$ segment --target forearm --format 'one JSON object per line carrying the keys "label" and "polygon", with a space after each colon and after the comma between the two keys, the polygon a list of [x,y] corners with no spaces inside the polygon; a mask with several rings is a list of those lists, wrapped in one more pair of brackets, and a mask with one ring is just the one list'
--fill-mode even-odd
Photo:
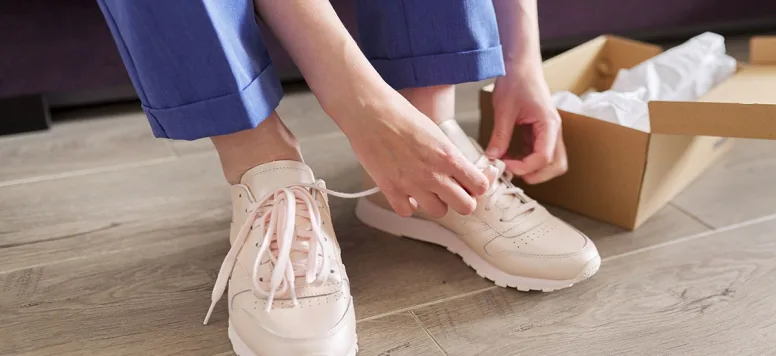
{"label": "forearm", "polygon": [[537,0],[493,0],[496,11],[500,36],[502,44],[507,75],[541,75],[541,59],[539,35]]}
{"label": "forearm", "polygon": [[271,28],[294,60],[325,111],[342,127],[343,121],[347,120],[355,105],[363,107],[373,105],[384,96],[390,95],[394,92],[381,78],[365,57],[336,14],[328,0],[254,0],[263,19]]}

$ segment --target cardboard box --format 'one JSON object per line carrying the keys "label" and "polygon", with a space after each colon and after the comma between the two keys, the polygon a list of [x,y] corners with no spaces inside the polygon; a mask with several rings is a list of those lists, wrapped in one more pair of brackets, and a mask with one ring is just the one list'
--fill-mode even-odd
{"label": "cardboard box", "polygon": [[[751,40],[751,65],[740,65],[736,74],[713,89],[698,102],[677,102],[655,101],[649,103],[651,132],[647,133],[585,116],[562,111],[563,133],[568,152],[569,170],[567,174],[549,182],[533,186],[516,181],[532,198],[628,229],[637,228],[680,192],[720,156],[731,148],[732,137],[767,139],[776,139],[776,37],[758,37]],[[545,76],[552,92],[567,90],[580,95],[590,88],[600,91],[609,90],[619,69],[629,68],[660,53],[662,48],[649,44],[612,36],[602,36],[546,61],[544,65]],[[488,141],[493,128],[492,85],[482,89],[480,98],[481,118],[479,141],[484,145]],[[520,134],[515,134],[510,150],[520,150]]]}

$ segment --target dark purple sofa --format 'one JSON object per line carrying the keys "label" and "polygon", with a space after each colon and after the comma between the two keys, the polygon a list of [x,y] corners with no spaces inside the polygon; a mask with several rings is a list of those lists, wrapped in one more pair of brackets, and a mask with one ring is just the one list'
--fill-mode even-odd
{"label": "dark purple sofa", "polygon": [[[47,105],[58,106],[76,105],[133,98],[130,83],[95,0],[27,0],[0,2],[0,134],[45,128],[47,124]],[[540,0],[540,20],[543,48],[556,51],[603,33],[614,33],[644,39],[659,37],[685,36],[706,30],[727,31],[751,31],[776,26],[776,0],[731,1],[727,0]],[[273,39],[269,38],[274,58],[283,78],[289,80],[300,79],[293,65]],[[352,28],[353,21],[352,0],[332,0],[344,21]]]}

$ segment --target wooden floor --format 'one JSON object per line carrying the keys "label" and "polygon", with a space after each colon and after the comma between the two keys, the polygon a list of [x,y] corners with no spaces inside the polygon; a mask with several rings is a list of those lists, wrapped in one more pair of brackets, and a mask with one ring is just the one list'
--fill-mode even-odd
{"label": "wooden floor", "polygon": [[[594,239],[603,257],[603,268],[593,279],[567,290],[548,294],[519,292],[492,286],[442,248],[385,235],[358,223],[353,214],[354,201],[334,199],[333,213],[355,297],[361,350],[363,356],[493,355],[776,355],[776,193],[776,142],[741,140],[734,150],[636,232],[628,232],[562,211],[554,211]],[[232,355],[226,333],[226,301],[221,302],[209,326],[202,325],[216,273],[228,248],[229,200],[216,157],[208,142],[170,142],[153,139],[142,114],[134,104],[78,110],[60,114],[63,120],[48,132],[0,139],[0,355]],[[309,165],[334,189],[351,192],[359,190],[359,166],[346,140],[320,110],[309,92],[291,92],[280,107],[281,116],[301,139]],[[476,83],[459,87],[457,115],[469,132],[477,130]]]}

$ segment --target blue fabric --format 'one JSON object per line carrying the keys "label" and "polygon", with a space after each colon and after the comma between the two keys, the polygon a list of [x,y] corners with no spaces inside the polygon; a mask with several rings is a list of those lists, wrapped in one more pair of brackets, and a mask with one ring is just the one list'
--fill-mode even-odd
{"label": "blue fabric", "polygon": [[[283,91],[258,27],[252,0],[98,0],[156,137],[189,140],[231,133],[256,127],[277,107],[283,95]],[[361,48],[383,78],[396,89],[478,81],[503,74],[504,68],[495,15],[492,2],[483,0],[356,0]]]}
{"label": "blue fabric", "polygon": [[504,74],[504,64],[493,3],[489,0],[361,0],[357,2],[360,43],[362,50],[387,83],[397,89],[477,81]]}

